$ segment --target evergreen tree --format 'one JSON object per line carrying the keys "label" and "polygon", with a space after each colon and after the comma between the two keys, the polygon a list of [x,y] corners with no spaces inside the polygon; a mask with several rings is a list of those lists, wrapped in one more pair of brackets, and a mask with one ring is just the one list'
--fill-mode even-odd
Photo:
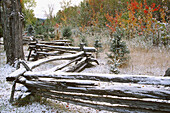
{"label": "evergreen tree", "polygon": [[96,53],[96,57],[98,57],[99,49],[102,48],[102,44],[100,39],[101,38],[97,37],[96,36],[94,46],[97,50]]}
{"label": "evergreen tree", "polygon": [[63,37],[70,38],[72,34],[71,28],[68,26],[66,28],[65,26],[62,32]]}
{"label": "evergreen tree", "polygon": [[116,73],[114,74],[118,74],[119,72],[118,67],[126,63],[129,57],[127,56],[125,56],[131,52],[128,49],[125,41],[122,41],[122,39],[124,36],[124,31],[122,30],[119,29],[121,28],[116,28],[116,32],[113,34],[113,38],[111,40],[110,50],[110,54],[107,54],[110,59],[109,61],[110,61],[112,65],[111,66],[111,72]]}

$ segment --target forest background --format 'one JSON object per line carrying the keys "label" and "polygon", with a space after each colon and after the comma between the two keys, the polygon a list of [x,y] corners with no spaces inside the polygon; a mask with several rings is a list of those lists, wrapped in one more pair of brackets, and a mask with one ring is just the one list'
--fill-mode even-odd
{"label": "forest background", "polygon": [[43,21],[39,21],[34,17],[33,10],[30,8],[35,6],[35,1],[31,0],[23,0],[23,3],[28,5],[23,5],[23,7],[26,6],[26,8],[23,8],[23,12],[25,15],[25,28],[28,28],[29,25],[32,25],[34,27],[36,35],[42,35],[46,38],[49,37],[53,38],[57,38],[62,37],[62,32],[57,31],[57,33],[53,33],[54,29],[60,28],[60,30],[68,26],[71,29],[77,28],[81,32],[85,32],[91,30],[92,32],[100,29],[109,28],[111,34],[115,32],[116,26],[126,31],[126,38],[142,37],[149,40],[152,36],[152,41],[154,45],[159,45],[161,41],[166,46],[168,38],[169,40],[168,30],[166,29],[166,25],[169,20],[169,9],[170,3],[166,0],[85,0],[81,2],[79,6],[71,6],[71,2],[64,2],[63,0],[62,6],[62,10],[59,10],[55,17],[52,14],[54,10],[53,5],[49,5],[49,13],[45,12],[47,19]]}

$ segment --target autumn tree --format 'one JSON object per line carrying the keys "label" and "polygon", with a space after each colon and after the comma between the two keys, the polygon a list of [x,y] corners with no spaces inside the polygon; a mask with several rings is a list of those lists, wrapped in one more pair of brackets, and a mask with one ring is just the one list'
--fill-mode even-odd
{"label": "autumn tree", "polygon": [[24,18],[22,12],[21,4],[22,0],[2,0],[2,20],[4,44],[4,47],[6,51],[7,61],[10,65],[14,64],[15,60],[22,59],[24,59],[23,45],[22,38],[22,25]]}

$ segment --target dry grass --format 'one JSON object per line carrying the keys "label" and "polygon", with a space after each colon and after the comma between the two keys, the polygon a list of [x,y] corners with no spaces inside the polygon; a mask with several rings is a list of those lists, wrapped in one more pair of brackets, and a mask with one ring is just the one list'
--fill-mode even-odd
{"label": "dry grass", "polygon": [[130,48],[130,56],[131,58],[129,62],[129,66],[125,68],[122,68],[121,71],[122,73],[131,74],[142,74],[153,75],[157,76],[164,75],[167,68],[170,67],[170,51],[165,49],[154,48],[148,49],[141,48],[137,47],[139,48]]}
{"label": "dry grass", "polygon": [[[151,42],[145,42],[140,39],[134,39],[132,40],[125,40],[130,50],[130,59],[128,65],[120,68],[120,74],[128,74],[147,75],[162,76],[165,74],[166,68],[167,70],[170,66],[170,49],[168,48],[153,47],[150,43]],[[85,69],[84,72],[101,73],[110,73],[109,69],[109,64],[107,63],[108,59],[106,53],[108,52],[109,48],[109,32],[105,30],[100,33],[94,33],[94,35],[89,34],[85,34],[87,38],[88,42],[88,46],[93,46],[95,37],[101,37],[101,41],[103,45],[103,53],[102,51],[99,55],[98,61],[100,62],[100,65],[93,68]]]}
{"label": "dry grass", "polygon": [[[142,75],[147,75],[162,76],[165,74],[166,68],[167,70],[169,66],[170,68],[170,51],[165,49],[164,49],[160,51],[159,48],[155,48],[147,50],[148,49],[138,48],[130,48],[130,57],[131,57],[129,61],[128,65],[124,66],[120,68],[120,74],[125,74]],[[92,68],[86,69],[85,68],[84,72],[97,73],[110,73],[109,69],[110,69],[109,67],[107,55],[106,56],[107,51],[105,51],[101,53],[100,52],[98,60],[100,64],[100,65],[97,66]]]}

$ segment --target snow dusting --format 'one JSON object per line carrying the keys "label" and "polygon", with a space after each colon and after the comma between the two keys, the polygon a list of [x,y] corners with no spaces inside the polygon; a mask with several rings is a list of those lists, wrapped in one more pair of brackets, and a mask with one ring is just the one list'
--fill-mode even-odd
{"label": "snow dusting", "polygon": [[[68,103],[59,101],[54,101],[49,99],[49,102],[41,104],[42,103],[36,102],[30,102],[32,103],[27,105],[21,106],[12,105],[9,101],[11,92],[12,83],[8,82],[6,82],[6,77],[16,69],[12,67],[7,64],[0,68],[0,85],[0,113],[112,113],[104,110],[100,111],[99,110],[88,107],[85,107],[78,105]],[[48,65],[45,65],[50,67],[52,65],[46,64]]]}

